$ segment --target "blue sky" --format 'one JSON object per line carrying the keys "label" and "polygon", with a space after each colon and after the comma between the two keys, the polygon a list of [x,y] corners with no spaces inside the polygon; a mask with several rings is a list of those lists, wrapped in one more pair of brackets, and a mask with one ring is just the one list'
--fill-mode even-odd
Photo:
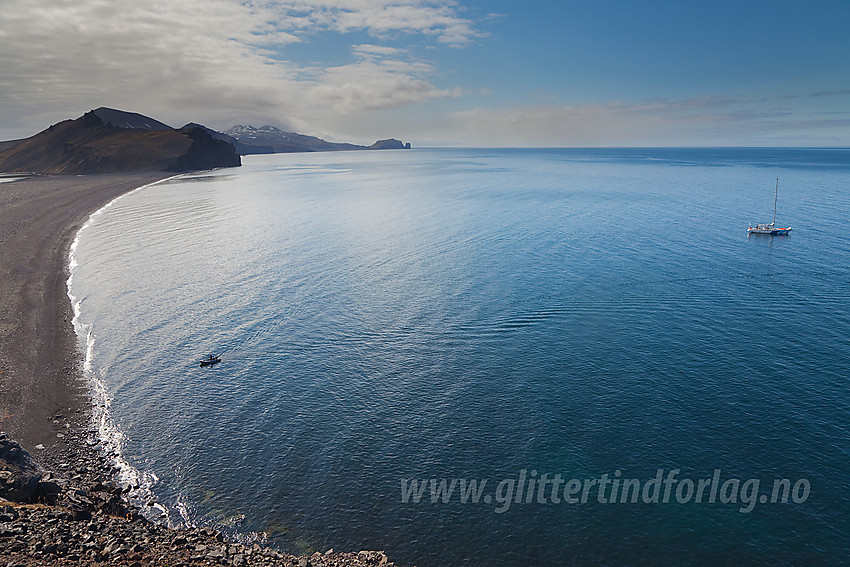
{"label": "blue sky", "polygon": [[3,0],[4,17],[0,21],[0,140],[26,136],[64,118],[79,116],[91,107],[108,106],[141,112],[176,126],[194,120],[222,130],[236,123],[271,124],[332,139],[365,143],[391,136],[413,141],[413,145],[536,146],[850,146],[850,4],[847,0],[670,2],[613,0],[544,2],[410,0]]}

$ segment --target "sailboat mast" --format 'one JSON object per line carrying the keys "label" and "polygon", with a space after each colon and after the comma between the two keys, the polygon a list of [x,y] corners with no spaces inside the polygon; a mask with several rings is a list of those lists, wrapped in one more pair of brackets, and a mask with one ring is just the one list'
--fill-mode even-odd
{"label": "sailboat mast", "polygon": [[772,226],[775,225],[776,213],[777,204],[778,196],[778,177],[776,180],[775,196],[774,211],[773,221],[771,224]]}

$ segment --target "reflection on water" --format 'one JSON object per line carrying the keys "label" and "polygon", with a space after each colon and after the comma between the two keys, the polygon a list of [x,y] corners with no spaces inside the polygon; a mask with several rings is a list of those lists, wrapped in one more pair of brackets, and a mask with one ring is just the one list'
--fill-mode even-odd
{"label": "reflection on water", "polygon": [[[838,555],[848,547],[847,432],[850,409],[846,391],[850,246],[842,228],[850,211],[847,154],[757,150],[435,150],[431,151],[251,156],[240,169],[169,180],[115,202],[81,237],[73,286],[95,335],[93,369],[109,389],[112,417],[126,437],[123,456],[139,470],[155,473],[154,491],[175,521],[212,522],[263,537],[291,551],[376,548],[403,564],[563,565],[634,564],[804,564]],[[515,504],[503,515],[482,504],[401,503],[401,479],[506,479],[531,470],[571,478],[592,478],[621,469],[624,478],[652,478],[658,469],[680,469],[682,477],[702,478],[721,468],[725,477],[809,479],[813,493],[804,505],[764,506],[742,515],[738,505]],[[746,236],[747,219],[762,212],[764,182],[777,176],[782,167],[784,214],[801,231],[790,237]],[[211,369],[198,368],[198,358],[214,351],[223,361]]]}

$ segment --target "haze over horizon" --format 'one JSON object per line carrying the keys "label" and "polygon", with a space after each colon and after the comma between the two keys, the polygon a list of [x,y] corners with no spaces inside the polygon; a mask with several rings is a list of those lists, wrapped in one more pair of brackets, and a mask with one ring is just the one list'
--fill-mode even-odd
{"label": "haze over horizon", "polygon": [[178,127],[192,120],[222,131],[236,124],[272,125],[333,140],[365,144],[393,136],[424,145],[517,146],[850,146],[850,43],[846,35],[850,3],[837,0],[687,3],[653,0],[639,4],[614,0],[518,3],[501,0],[289,0],[154,0],[4,0],[0,37],[0,140],[28,137],[51,124],[101,106],[139,112]]}

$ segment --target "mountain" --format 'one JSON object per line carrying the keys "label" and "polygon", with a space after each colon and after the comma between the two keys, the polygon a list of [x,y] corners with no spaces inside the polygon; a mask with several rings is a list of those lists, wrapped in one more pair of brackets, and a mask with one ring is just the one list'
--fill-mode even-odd
{"label": "mountain", "polygon": [[367,147],[366,149],[376,150],[377,149],[410,149],[410,143],[404,143],[399,140],[391,138],[391,139],[378,140],[372,145]]}
{"label": "mountain", "polygon": [[108,128],[114,127],[118,128],[151,130],[173,130],[174,128],[163,123],[138,113],[129,112],[112,109],[104,107],[101,107],[92,111],[101,121]]}
{"label": "mountain", "polygon": [[[375,149],[410,149],[410,144],[404,144],[397,140],[381,140],[368,147],[354,144],[329,142],[317,137],[284,131],[272,126],[259,127],[238,125],[225,131],[224,135],[236,140],[237,151],[243,155],[259,153],[281,153]],[[393,141],[398,144],[388,144]]]}
{"label": "mountain", "polygon": [[226,141],[234,146],[238,154],[242,155],[261,154],[268,154],[275,153],[274,148],[270,145],[266,146],[258,145],[250,145],[242,143],[236,138],[230,135],[210,129],[200,125],[196,125],[207,130],[212,137],[216,139]]}
{"label": "mountain", "polygon": [[63,121],[0,152],[0,171],[54,174],[86,174],[137,171],[189,171],[242,165],[239,156],[232,144],[213,137],[206,128],[191,123],[178,130],[144,115],[101,107],[91,111],[76,119]]}
{"label": "mountain", "polygon": [[0,141],[0,153],[17,145],[26,139],[15,139],[17,140]]}
{"label": "mountain", "polygon": [[0,172],[18,172],[52,174],[83,174],[137,171],[187,171],[241,165],[240,155],[274,153],[381,149],[409,149],[410,145],[395,139],[380,140],[369,146],[330,142],[317,137],[284,131],[271,126],[236,126],[222,133],[191,122],[179,130],[142,114],[102,107],[91,111],[76,119],[63,121],[27,139],[0,142]]}
{"label": "mountain", "polygon": [[[282,131],[272,126],[259,127],[238,125],[225,131],[224,134],[228,135],[237,140],[248,153],[277,153],[327,151],[359,149],[364,149],[364,147],[351,144],[328,142],[317,137]],[[271,148],[273,152],[259,151],[251,151],[257,148]]]}

